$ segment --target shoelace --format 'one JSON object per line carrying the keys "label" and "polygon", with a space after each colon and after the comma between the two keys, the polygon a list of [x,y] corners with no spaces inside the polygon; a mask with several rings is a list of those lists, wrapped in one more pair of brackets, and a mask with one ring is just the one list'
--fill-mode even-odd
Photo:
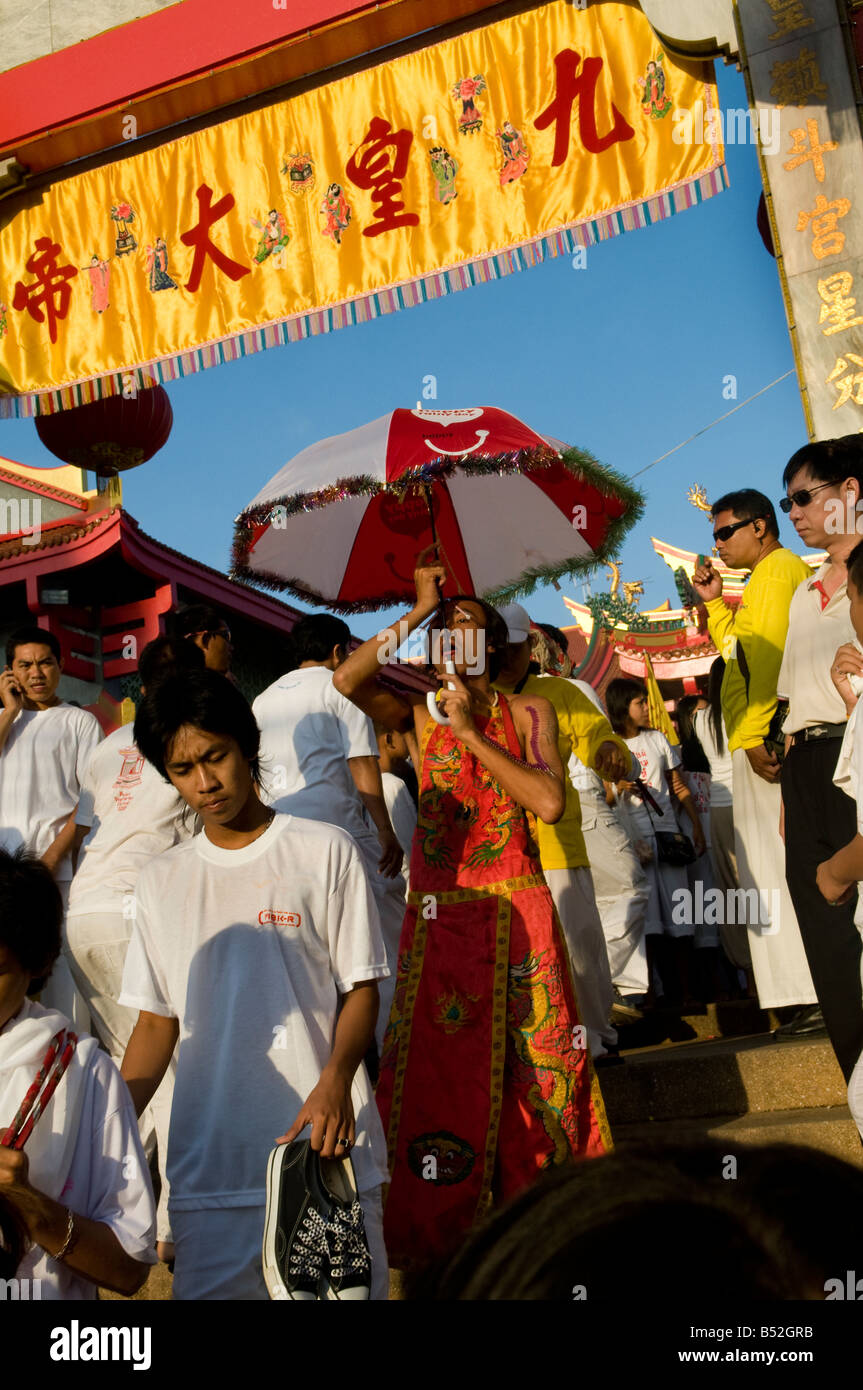
{"label": "shoelace", "polygon": [[348,1209],[334,1207],[327,1222],[323,1223],[327,1237],[332,1277],[339,1280],[365,1274],[370,1270],[370,1257],[365,1238],[363,1212],[359,1201],[354,1201]]}
{"label": "shoelace", "polygon": [[316,1209],[310,1206],[305,1212],[302,1224],[296,1234],[291,1250],[289,1264],[289,1271],[292,1277],[299,1275],[307,1276],[316,1281],[321,1276],[325,1258],[329,1256],[328,1235],[328,1227]]}

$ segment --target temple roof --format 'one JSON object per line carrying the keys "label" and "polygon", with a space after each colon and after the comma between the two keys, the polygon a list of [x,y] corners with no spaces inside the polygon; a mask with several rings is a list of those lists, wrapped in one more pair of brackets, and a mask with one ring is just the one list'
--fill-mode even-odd
{"label": "temple roof", "polygon": [[[575,623],[562,629],[568,638],[574,677],[588,681],[601,695],[613,677],[623,674],[643,676],[645,672],[644,654],[648,652],[657,680],[693,682],[705,678],[718,654],[707,630],[704,610],[681,607],[672,608],[668,600],[658,607],[637,610],[639,619],[649,624],[646,630],[632,628],[624,619],[597,627],[590,607],[564,595],[563,601]],[[695,567],[705,557],[651,537],[653,547],[676,577],[679,570],[690,580]],[[715,557],[709,557],[723,581],[723,595],[733,607],[740,602],[748,576],[748,571],[730,569]],[[815,571],[826,559],[825,552],[809,552],[800,557]],[[620,578],[616,568],[611,595],[616,597]]]}

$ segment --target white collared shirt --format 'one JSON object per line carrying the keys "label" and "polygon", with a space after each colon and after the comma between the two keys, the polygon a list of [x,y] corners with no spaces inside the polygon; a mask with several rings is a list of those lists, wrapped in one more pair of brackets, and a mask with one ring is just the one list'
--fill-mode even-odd
{"label": "white collared shirt", "polygon": [[810,580],[799,585],[791,600],[787,638],[778,679],[778,694],[791,702],[784,729],[787,734],[821,723],[846,723],[847,714],[843,700],[832,682],[830,671],[837,649],[855,638],[845,581],[838,587],[822,611],[820,591],[814,585],[823,582],[832,567],[826,562]]}

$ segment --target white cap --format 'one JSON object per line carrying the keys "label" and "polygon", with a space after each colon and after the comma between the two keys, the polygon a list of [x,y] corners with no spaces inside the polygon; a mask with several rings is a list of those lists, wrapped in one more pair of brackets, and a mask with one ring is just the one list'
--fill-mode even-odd
{"label": "white cap", "polygon": [[501,606],[498,611],[506,624],[508,631],[508,642],[512,644],[519,644],[528,639],[531,625],[531,621],[525,609],[517,603]]}

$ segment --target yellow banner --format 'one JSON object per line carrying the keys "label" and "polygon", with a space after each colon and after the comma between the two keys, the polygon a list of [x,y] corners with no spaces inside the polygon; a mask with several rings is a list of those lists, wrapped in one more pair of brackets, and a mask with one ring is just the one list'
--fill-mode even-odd
{"label": "yellow banner", "polygon": [[[715,144],[715,93],[707,65],[674,61],[664,52],[640,10],[629,4],[593,3],[583,9],[558,0],[165,144],[0,205],[0,414],[46,413],[152,381],[162,381],[273,345],[350,324],[514,270],[667,216],[724,187],[721,146]],[[692,125],[706,140],[683,140],[675,110],[698,111],[706,116]]]}

